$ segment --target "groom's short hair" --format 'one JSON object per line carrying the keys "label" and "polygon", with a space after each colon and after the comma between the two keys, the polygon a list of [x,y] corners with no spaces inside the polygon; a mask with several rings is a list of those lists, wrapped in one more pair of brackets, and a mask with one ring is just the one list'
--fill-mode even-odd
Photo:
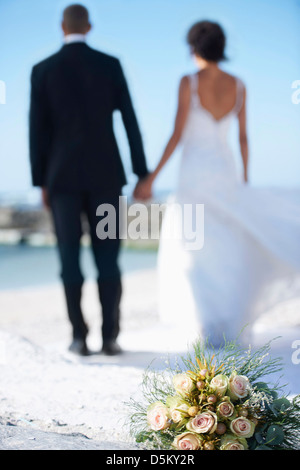
{"label": "groom's short hair", "polygon": [[63,20],[65,25],[70,33],[81,33],[85,32],[86,28],[89,24],[89,13],[87,9],[83,6],[79,4],[73,4],[64,9],[63,15]]}

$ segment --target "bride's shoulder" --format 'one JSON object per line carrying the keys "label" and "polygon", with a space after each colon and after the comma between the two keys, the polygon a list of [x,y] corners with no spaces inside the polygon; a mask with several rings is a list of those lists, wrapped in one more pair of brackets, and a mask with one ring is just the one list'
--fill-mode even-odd
{"label": "bride's shoulder", "polygon": [[239,77],[235,75],[230,74],[227,72],[223,71],[224,77],[226,79],[232,83],[234,84],[238,83],[239,86],[245,88],[245,85],[242,79]]}
{"label": "bride's shoulder", "polygon": [[191,79],[191,75],[185,74],[187,75],[183,75],[180,79],[180,84],[184,85],[185,86],[189,86]]}
{"label": "bride's shoulder", "polygon": [[181,93],[185,93],[186,94],[190,92],[191,88],[191,76],[189,75],[184,75],[180,78],[179,85],[179,89]]}
{"label": "bride's shoulder", "polygon": [[236,75],[230,74],[232,73],[225,72],[225,70],[222,70],[221,73],[222,73],[222,77],[223,79],[231,82],[231,83],[238,82],[243,83],[243,80],[239,77]]}
{"label": "bride's shoulder", "polygon": [[197,88],[198,80],[198,74],[196,73],[190,73],[192,74],[187,74],[183,75],[180,79],[179,85],[180,89],[188,93]]}

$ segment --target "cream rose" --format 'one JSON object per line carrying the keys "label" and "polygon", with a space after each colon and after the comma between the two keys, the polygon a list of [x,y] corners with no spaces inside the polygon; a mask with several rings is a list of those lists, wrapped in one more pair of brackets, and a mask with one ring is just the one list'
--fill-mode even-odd
{"label": "cream rose", "polygon": [[156,402],[151,405],[148,409],[147,414],[147,422],[152,431],[158,431],[166,429],[170,426],[169,419],[170,419],[169,412],[168,408],[161,402]]}
{"label": "cream rose", "polygon": [[198,434],[207,433],[211,434],[212,433],[216,430],[217,424],[217,415],[214,413],[210,411],[206,411],[197,415],[186,424],[186,428],[190,431],[194,432]]}
{"label": "cream rose", "polygon": [[193,451],[194,450],[198,450],[200,447],[200,440],[198,436],[190,432],[186,432],[176,437],[173,443],[173,447],[174,447],[179,450],[189,450]]}
{"label": "cream rose", "polygon": [[171,418],[174,423],[178,423],[183,419],[189,416],[189,406],[185,404],[181,404],[176,408],[170,411]]}
{"label": "cream rose", "polygon": [[218,415],[222,418],[228,418],[232,417],[235,413],[235,409],[233,404],[229,401],[222,401],[218,406],[217,411]]}
{"label": "cream rose", "polygon": [[230,429],[236,436],[245,438],[249,438],[253,436],[255,429],[255,424],[251,421],[244,417],[239,417],[235,419],[230,423]]}
{"label": "cream rose", "polygon": [[175,389],[177,393],[185,395],[190,393],[191,392],[195,389],[195,384],[192,380],[188,375],[183,373],[184,374],[178,374],[174,376],[173,380],[173,384]]}
{"label": "cream rose", "polygon": [[236,373],[232,373],[230,377],[229,382],[229,394],[231,398],[231,399],[236,400],[244,398],[248,395],[250,387],[249,381],[247,377],[245,376],[237,375]]}
{"label": "cream rose", "polygon": [[228,378],[224,375],[220,374],[212,378],[210,383],[210,387],[214,392],[219,394],[220,395],[224,396],[227,390],[229,381],[228,382]]}
{"label": "cream rose", "polygon": [[237,438],[239,437],[229,434],[227,435],[222,437],[221,439],[220,446],[220,450],[246,450],[248,449],[248,445],[246,439],[242,438]]}

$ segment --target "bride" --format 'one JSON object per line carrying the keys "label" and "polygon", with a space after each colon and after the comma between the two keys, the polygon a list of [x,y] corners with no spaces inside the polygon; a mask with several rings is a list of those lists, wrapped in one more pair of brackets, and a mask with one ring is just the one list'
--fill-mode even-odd
{"label": "bride", "polygon": [[[182,78],[180,83],[177,114],[173,133],[156,168],[138,187],[136,196],[144,199],[151,196],[153,182],[180,143],[182,148],[179,178],[173,201],[179,204],[204,204],[204,244],[200,250],[188,250],[182,239],[168,237],[166,227],[170,221],[178,227],[181,223],[172,203],[168,206],[164,217],[159,252],[159,265],[160,309],[162,318],[167,324],[205,336],[215,345],[221,345],[225,335],[227,340],[235,339],[246,325],[252,325],[259,316],[273,306],[293,295],[299,295],[300,257],[300,203],[299,193],[286,190],[271,190],[254,188],[248,185],[248,143],[246,125],[246,88],[240,79],[222,70],[218,65],[225,57],[224,53],[226,38],[220,25],[209,21],[201,21],[192,26],[188,33],[187,40],[199,69],[197,73]],[[242,175],[237,171],[233,154],[227,141],[230,124],[237,120],[240,149],[242,160]],[[252,329],[245,328],[244,335]]]}

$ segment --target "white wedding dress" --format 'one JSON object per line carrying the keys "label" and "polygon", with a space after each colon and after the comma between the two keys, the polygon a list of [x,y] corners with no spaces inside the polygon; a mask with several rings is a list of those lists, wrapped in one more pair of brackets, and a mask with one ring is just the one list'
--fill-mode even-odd
{"label": "white wedding dress", "polygon": [[[192,74],[190,78],[192,95],[189,115],[182,138],[182,153],[177,190],[167,205],[162,227],[158,260],[159,284],[159,305],[161,320],[166,326],[178,328],[188,342],[200,334],[216,346],[221,344],[225,336],[227,340],[234,340],[245,329],[239,339],[248,341],[253,323],[259,316],[278,303],[300,294],[300,190],[265,189],[255,188],[243,183],[239,177],[232,151],[228,143],[228,135],[230,126],[237,116],[243,102],[243,83],[236,78],[236,103],[233,110],[217,121],[201,104],[197,89],[198,74]],[[186,218],[182,222],[182,211],[178,210],[186,204],[204,204],[204,244],[202,249],[192,250],[187,247],[185,238],[181,236],[183,223],[191,223]]]}

